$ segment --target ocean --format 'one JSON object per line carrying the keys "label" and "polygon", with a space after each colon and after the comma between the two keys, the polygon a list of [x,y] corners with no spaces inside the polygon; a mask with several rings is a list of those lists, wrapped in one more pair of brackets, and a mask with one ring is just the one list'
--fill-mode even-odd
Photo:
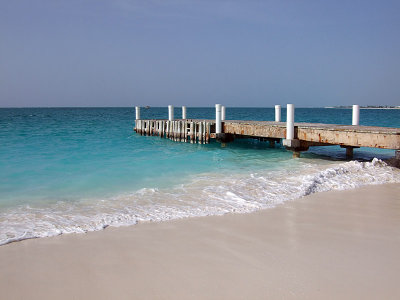
{"label": "ocean", "polygon": [[[299,159],[293,159],[292,154],[279,145],[271,149],[267,143],[248,139],[238,140],[223,147],[214,141],[206,145],[173,142],[172,140],[137,135],[133,132],[135,113],[134,107],[125,108],[0,108],[0,245],[25,239],[51,236],[68,233],[79,233],[104,229],[108,226],[127,226],[141,222],[162,221],[195,216],[222,215],[228,213],[244,213],[269,208],[286,201],[291,201],[312,193],[355,188],[364,185],[400,182],[400,170],[389,167],[382,160],[393,157],[395,151],[364,148],[354,150],[354,161],[345,160],[345,150],[337,146],[312,148]],[[296,108],[295,122],[312,122],[338,124],[351,124],[351,109]],[[400,127],[400,110],[367,109],[360,112],[360,125]],[[226,119],[255,120],[274,120],[274,108],[226,108]],[[215,108],[187,108],[187,118],[215,118]],[[142,119],[167,118],[168,109],[164,108],[142,108],[141,115]],[[180,109],[175,108],[175,118],[180,117]],[[282,121],[285,121],[286,110],[282,108]]]}

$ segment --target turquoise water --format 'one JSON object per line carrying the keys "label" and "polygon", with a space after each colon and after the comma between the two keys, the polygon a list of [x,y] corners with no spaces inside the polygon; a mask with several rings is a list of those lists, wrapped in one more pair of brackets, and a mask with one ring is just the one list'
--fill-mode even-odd
{"label": "turquoise water", "polygon": [[[280,147],[273,149],[266,143],[250,140],[239,140],[223,148],[216,142],[207,145],[178,143],[156,137],[137,136],[132,129],[134,125],[134,108],[28,108],[23,109],[0,109],[0,244],[22,239],[71,232],[83,232],[100,229],[110,225],[118,226],[134,224],[139,221],[156,221],[180,217],[250,211],[267,207],[306,194],[315,183],[312,178],[309,186],[301,186],[310,179],[298,176],[314,176],[319,183],[315,191],[337,188],[348,188],[363,184],[398,181],[398,172],[377,162],[372,165],[344,161],[344,150],[337,147],[315,147],[298,160],[293,160],[291,153]],[[296,122],[312,122],[342,124],[351,124],[351,109],[303,109],[296,109]],[[361,110],[360,123],[366,125],[400,127],[400,110]],[[274,120],[274,110],[269,108],[227,108],[227,119],[258,120]],[[393,151],[361,148],[355,151],[355,159],[387,158],[393,156]],[[214,118],[214,108],[188,108],[188,118]],[[167,118],[167,108],[142,109],[142,118]],[[348,174],[340,168],[356,172],[360,167],[365,173],[360,181],[345,184],[340,181]],[[323,173],[333,169],[337,171],[334,180]],[[175,116],[180,116],[180,110],[176,109]],[[281,113],[285,121],[285,109]]]}

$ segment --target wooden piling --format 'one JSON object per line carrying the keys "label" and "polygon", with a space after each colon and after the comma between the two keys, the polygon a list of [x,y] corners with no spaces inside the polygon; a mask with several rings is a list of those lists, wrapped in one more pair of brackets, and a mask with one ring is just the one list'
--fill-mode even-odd
{"label": "wooden piling", "polygon": [[186,144],[187,140],[187,125],[188,123],[185,119],[184,124],[184,141]]}
{"label": "wooden piling", "polygon": [[173,140],[174,140],[175,136],[175,121],[172,121],[171,123],[172,131],[171,129],[170,139]]}
{"label": "wooden piling", "polygon": [[198,126],[196,122],[194,122],[194,143],[197,143],[198,139]]}
{"label": "wooden piling", "polygon": [[211,127],[211,125],[208,121],[207,123],[207,127],[206,140],[207,145],[210,141]]}
{"label": "wooden piling", "polygon": [[169,134],[170,122],[168,121],[166,121],[166,133],[165,138],[169,138]]}
{"label": "wooden piling", "polygon": [[194,126],[194,122],[190,122],[190,128],[189,133],[190,143],[193,143],[194,137],[193,138],[194,134],[194,130],[193,128]]}
{"label": "wooden piling", "polygon": [[174,121],[174,128],[173,141],[177,141],[177,121]]}
{"label": "wooden piling", "polygon": [[199,133],[198,140],[199,144],[202,144],[202,135],[203,129],[202,122],[199,122],[198,125],[199,126],[199,130],[198,135]]}
{"label": "wooden piling", "polygon": [[178,121],[178,141],[181,142],[182,140],[182,122],[180,121]]}
{"label": "wooden piling", "polygon": [[206,144],[206,123],[207,122],[203,121],[203,127],[202,125],[203,129],[203,134],[202,138],[203,144]]}
{"label": "wooden piling", "polygon": [[174,121],[175,125],[174,123],[174,141],[177,141],[178,139],[178,121]]}
{"label": "wooden piling", "polygon": [[172,139],[173,137],[173,128],[174,122],[172,121],[170,121],[170,126],[169,139]]}

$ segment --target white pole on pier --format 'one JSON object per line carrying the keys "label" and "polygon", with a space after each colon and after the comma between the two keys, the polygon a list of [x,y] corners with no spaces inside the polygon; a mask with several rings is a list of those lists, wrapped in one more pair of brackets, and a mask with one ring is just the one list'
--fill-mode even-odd
{"label": "white pole on pier", "polygon": [[136,120],[140,120],[140,107],[138,106],[135,107],[136,115]]}
{"label": "white pole on pier", "polygon": [[225,121],[226,114],[226,110],[225,106],[221,106],[221,120],[224,121]]}
{"label": "white pole on pier", "polygon": [[186,106],[182,106],[182,119],[186,119]]}
{"label": "white pole on pier", "polygon": [[292,104],[287,104],[287,121],[286,138],[287,140],[291,140],[294,139],[294,105]]}
{"label": "white pole on pier", "polygon": [[216,134],[218,134],[222,132],[221,129],[222,126],[221,121],[221,104],[217,104],[215,105],[216,111]]}
{"label": "white pole on pier", "polygon": [[275,122],[281,122],[281,105],[275,105]]}
{"label": "white pole on pier", "polygon": [[359,105],[353,105],[352,112],[352,125],[359,125],[360,113],[360,109]]}
{"label": "white pole on pier", "polygon": [[168,105],[168,119],[169,121],[173,121],[174,119],[174,107],[172,105]]}

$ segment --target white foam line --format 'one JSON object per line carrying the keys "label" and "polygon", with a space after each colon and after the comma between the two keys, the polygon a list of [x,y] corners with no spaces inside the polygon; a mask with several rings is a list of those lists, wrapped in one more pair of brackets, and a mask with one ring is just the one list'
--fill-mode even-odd
{"label": "white foam line", "polygon": [[400,182],[400,170],[389,167],[382,161],[375,159],[371,162],[358,162],[354,161],[336,164],[332,164],[328,167],[314,164],[301,164],[297,170],[286,169],[261,171],[249,174],[232,174],[228,176],[222,176],[218,174],[205,174],[195,177],[191,182],[168,189],[160,189],[154,188],[142,189],[137,192],[108,199],[85,200],[70,202],[59,202],[48,207],[20,206],[0,213],[0,245],[31,238],[44,237],[70,233],[80,233],[101,230],[109,226],[115,227],[133,225],[139,222],[156,222],[197,216],[220,215],[228,213],[245,213],[272,207],[285,201],[292,200],[314,193],[332,190],[341,190],[354,188],[365,185]]}

